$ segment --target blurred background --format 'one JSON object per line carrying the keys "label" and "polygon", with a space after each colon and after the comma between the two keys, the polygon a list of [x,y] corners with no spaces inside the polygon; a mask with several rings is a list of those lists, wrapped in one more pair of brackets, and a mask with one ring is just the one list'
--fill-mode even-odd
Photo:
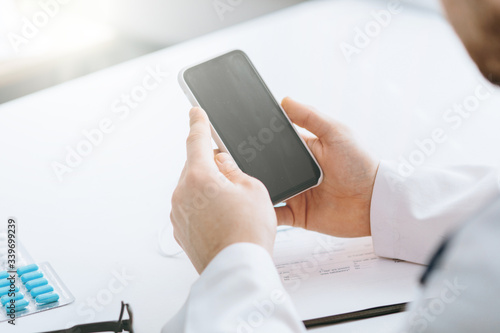
{"label": "blurred background", "polygon": [[[0,0],[0,103],[2,103],[98,70],[175,44],[223,28],[302,2],[307,0]],[[423,10],[439,10],[439,0],[401,0],[422,6]]]}

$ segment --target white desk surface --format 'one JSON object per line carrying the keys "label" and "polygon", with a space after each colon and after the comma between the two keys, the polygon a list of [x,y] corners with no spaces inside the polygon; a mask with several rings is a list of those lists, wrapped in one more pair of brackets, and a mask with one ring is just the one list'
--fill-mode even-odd
{"label": "white desk surface", "polygon": [[[412,140],[427,138],[435,127],[444,127],[450,137],[426,163],[448,164],[469,162],[478,163],[500,163],[500,155],[492,156],[488,151],[499,140],[500,98],[498,91],[454,131],[441,117],[447,108],[473,94],[480,76],[450,27],[440,15],[405,5],[403,13],[393,16],[392,22],[348,65],[340,50],[339,43],[352,41],[355,26],[362,27],[371,20],[370,10],[385,7],[385,1],[310,1],[277,13],[160,51],[0,106],[0,215],[5,222],[8,216],[17,216],[23,243],[37,261],[49,261],[76,296],[76,302],[70,306],[17,320],[15,329],[5,323],[0,324],[1,332],[29,332],[64,328],[73,323],[117,319],[120,301],[125,300],[133,305],[137,332],[156,332],[182,305],[197,274],[185,256],[174,259],[162,258],[157,251],[157,234],[162,225],[169,223],[170,197],[185,159],[184,144],[188,129],[187,113],[190,106],[177,83],[177,73],[184,66],[222,51],[239,48],[247,52],[278,99],[288,95],[312,105],[349,125],[372,152],[384,159],[406,156],[416,147]],[[51,168],[52,161],[63,161],[68,145],[74,147],[83,137],[80,131],[95,128],[102,118],[111,118],[116,129],[60,183]],[[123,121],[111,112],[113,102],[143,80],[147,66],[160,68],[172,74]],[[387,332],[397,328],[404,315],[399,314],[319,329],[316,332]],[[134,277],[121,291],[106,299],[114,274],[123,270]],[[98,295],[105,304],[97,310],[91,310],[90,304]]]}

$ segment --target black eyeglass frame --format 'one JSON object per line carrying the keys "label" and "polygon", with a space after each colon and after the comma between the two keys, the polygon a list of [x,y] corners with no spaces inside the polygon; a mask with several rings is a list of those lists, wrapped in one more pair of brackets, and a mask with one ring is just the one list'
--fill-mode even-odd
{"label": "black eyeglass frame", "polygon": [[[53,331],[41,332],[42,333],[87,333],[110,332],[125,332],[134,333],[133,326],[133,313],[130,305],[122,301],[120,313],[118,321],[113,321],[101,322],[85,324],[77,325],[67,329]],[[122,320],[126,308],[128,315],[129,319]]]}

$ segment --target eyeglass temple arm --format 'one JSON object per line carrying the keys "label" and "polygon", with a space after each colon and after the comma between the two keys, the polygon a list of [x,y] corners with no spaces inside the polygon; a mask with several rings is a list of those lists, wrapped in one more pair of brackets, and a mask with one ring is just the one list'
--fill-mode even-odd
{"label": "eyeglass temple arm", "polygon": [[43,332],[44,333],[86,333],[109,332],[123,332],[125,330],[134,333],[131,329],[129,320],[125,320],[121,322],[103,322],[77,325],[73,327],[66,329],[53,331]]}

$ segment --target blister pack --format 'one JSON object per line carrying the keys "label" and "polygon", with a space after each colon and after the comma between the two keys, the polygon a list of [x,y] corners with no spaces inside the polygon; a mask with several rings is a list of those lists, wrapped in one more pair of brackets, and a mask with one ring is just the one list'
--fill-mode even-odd
{"label": "blister pack", "polygon": [[74,297],[62,281],[49,263],[45,262],[36,264],[21,243],[17,239],[15,246],[15,268],[9,263],[10,246],[8,233],[4,230],[0,230],[0,322],[14,320],[17,318],[57,308],[74,302]]}

